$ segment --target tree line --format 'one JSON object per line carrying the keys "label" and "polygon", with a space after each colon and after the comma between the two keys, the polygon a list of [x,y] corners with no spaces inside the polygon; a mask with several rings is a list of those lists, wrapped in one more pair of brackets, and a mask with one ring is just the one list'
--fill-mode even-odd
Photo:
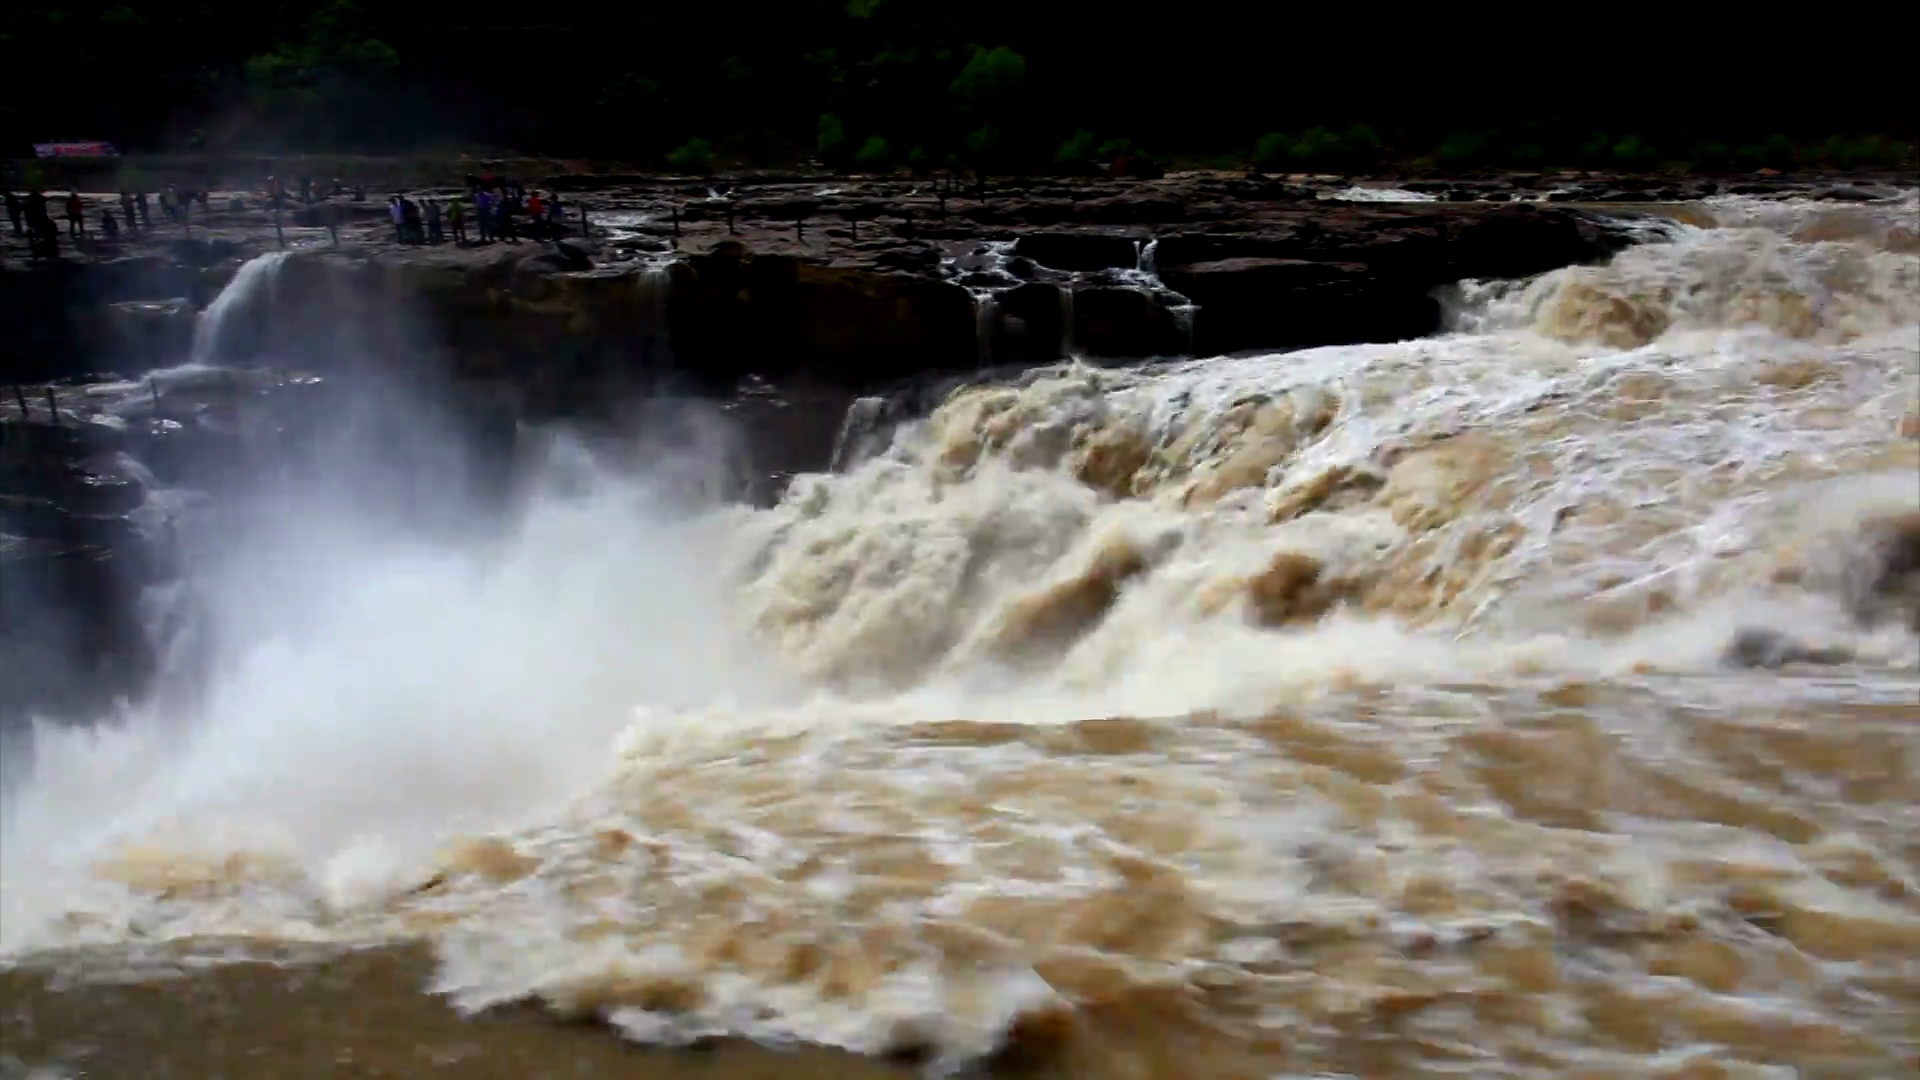
{"label": "tree line", "polygon": [[1914,130],[1896,75],[1863,65],[1820,71],[1804,50],[1773,72],[1735,44],[1669,59],[1632,54],[1599,39],[1586,54],[1559,40],[1547,52],[1503,30],[1477,53],[1416,28],[1334,26],[1291,34],[1242,4],[1189,0],[1174,10],[1063,6],[995,0],[787,0],[783,3],[594,5],[559,13],[540,7],[389,6],[328,0],[288,9],[231,0],[180,0],[168,5],[16,1],[0,10],[0,137],[13,157],[35,140],[108,138],[134,150],[221,153],[400,153],[459,147],[684,169],[815,161],[847,169],[962,166],[1002,172],[1086,168],[1127,153],[1278,168],[1361,169],[1425,158],[1447,168],[1647,167],[1678,162],[1713,171],[1817,164],[1855,169],[1911,163]]}

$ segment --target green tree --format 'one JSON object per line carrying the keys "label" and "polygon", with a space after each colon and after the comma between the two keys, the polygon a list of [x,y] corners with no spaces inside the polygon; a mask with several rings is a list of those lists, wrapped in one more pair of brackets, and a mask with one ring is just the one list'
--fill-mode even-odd
{"label": "green tree", "polygon": [[1293,141],[1292,137],[1283,132],[1272,132],[1260,137],[1255,144],[1253,156],[1254,164],[1259,168],[1268,169],[1282,164],[1289,160]]}
{"label": "green tree", "polygon": [[976,167],[998,165],[1003,138],[1001,129],[991,124],[986,124],[977,128],[968,135],[966,143],[969,155]]}
{"label": "green tree", "polygon": [[1082,128],[1061,144],[1054,156],[1055,164],[1074,170],[1085,168],[1093,162],[1098,148],[1098,143],[1093,132]]}
{"label": "green tree", "polygon": [[685,173],[704,174],[711,170],[713,159],[713,148],[706,139],[695,137],[688,140],[667,155],[666,160],[668,165],[676,171]]}
{"label": "green tree", "polygon": [[1458,131],[1446,137],[1436,151],[1436,157],[1441,164],[1457,168],[1473,167],[1484,162],[1493,146],[1493,138],[1490,133],[1477,131]]}
{"label": "green tree", "polygon": [[1025,87],[1027,63],[1022,55],[1005,46],[989,49],[977,47],[965,67],[949,86],[949,93],[965,106],[988,113],[1004,108],[1013,102]]}
{"label": "green tree", "polygon": [[1343,148],[1340,139],[1326,127],[1316,126],[1306,130],[1297,138],[1289,151],[1289,158],[1298,166],[1326,166],[1337,165]]}
{"label": "green tree", "polygon": [[869,172],[884,172],[890,167],[892,157],[890,146],[887,139],[878,135],[868,136],[854,154],[854,161],[862,169]]}
{"label": "green tree", "polygon": [[815,150],[820,159],[827,162],[839,161],[847,142],[844,122],[836,114],[822,114],[816,122]]}
{"label": "green tree", "polygon": [[1654,148],[1637,135],[1629,135],[1614,144],[1611,151],[1614,161],[1622,166],[1639,168],[1652,165],[1657,160],[1657,153]]}
{"label": "green tree", "polygon": [[1698,169],[1709,172],[1720,172],[1725,170],[1731,165],[1733,158],[1732,148],[1725,142],[1714,140],[1705,140],[1695,144],[1689,152],[1689,157],[1693,166]]}
{"label": "green tree", "polygon": [[370,19],[353,0],[327,0],[301,23],[301,36],[248,59],[243,67],[251,102],[280,141],[329,143],[371,132],[368,125],[379,118],[382,93],[388,76],[400,66],[400,56],[394,48],[366,31]]}
{"label": "green tree", "polygon": [[1592,132],[1579,148],[1578,155],[1580,163],[1584,165],[1600,165],[1608,162],[1615,141],[1604,132]]}
{"label": "green tree", "polygon": [[1368,124],[1356,122],[1341,135],[1341,155],[1350,167],[1372,165],[1380,159],[1385,149],[1384,141],[1375,129]]}
{"label": "green tree", "polygon": [[1748,169],[1771,168],[1781,170],[1791,169],[1796,161],[1792,141],[1785,135],[1776,133],[1762,143],[1745,145],[1736,150],[1735,157],[1741,167]]}

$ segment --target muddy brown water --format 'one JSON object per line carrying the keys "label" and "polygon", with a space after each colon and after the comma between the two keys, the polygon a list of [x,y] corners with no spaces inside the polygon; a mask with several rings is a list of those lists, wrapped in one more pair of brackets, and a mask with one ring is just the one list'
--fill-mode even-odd
{"label": "muddy brown water", "polygon": [[0,972],[0,1077],[77,1078],[280,1080],[327,1078],[467,1077],[476,1080],[624,1077],[664,1080],[725,1077],[729,1080],[894,1080],[916,1074],[911,1068],[817,1048],[773,1049],[737,1040],[694,1049],[651,1048],[625,1042],[597,1025],[561,1023],[533,1009],[505,1009],[472,1019],[463,1018],[438,997],[422,992],[432,964],[420,949],[384,948],[276,963],[261,961],[202,968],[179,967],[170,975],[137,981],[75,982],[48,966]]}

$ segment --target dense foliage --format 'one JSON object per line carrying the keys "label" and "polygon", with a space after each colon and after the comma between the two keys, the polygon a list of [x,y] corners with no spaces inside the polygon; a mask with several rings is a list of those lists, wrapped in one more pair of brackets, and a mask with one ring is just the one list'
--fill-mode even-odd
{"label": "dense foliage", "polygon": [[1342,169],[1429,155],[1447,166],[1646,165],[1683,160],[1713,169],[1806,163],[1871,166],[1911,156],[1912,121],[1894,71],[1819,69],[1805,40],[1791,67],[1769,71],[1736,41],[1676,57],[1595,37],[1528,46],[1508,27],[1488,36],[1491,62],[1414,29],[1421,41],[1396,43],[1378,26],[1284,30],[1285,12],[1200,0],[1170,10],[983,0],[799,0],[753,5],[684,4],[433,6],[325,0],[288,8],[226,0],[181,0],[171,5],[17,0],[0,6],[1,156],[21,156],[30,141],[99,138],[146,150],[380,152],[469,146],[699,170],[723,163],[782,163],[808,157],[851,169],[967,163],[992,169],[1081,168],[1124,151]]}

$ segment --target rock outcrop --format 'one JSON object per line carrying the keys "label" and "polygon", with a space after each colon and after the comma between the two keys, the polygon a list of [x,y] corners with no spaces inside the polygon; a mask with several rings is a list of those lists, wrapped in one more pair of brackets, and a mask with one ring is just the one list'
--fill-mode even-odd
{"label": "rock outcrop", "polygon": [[[798,378],[855,391],[933,370],[964,370],[982,362],[1047,362],[1069,348],[1092,356],[1133,357],[1390,339],[1431,332],[1440,318],[1430,290],[1456,278],[1517,276],[1604,257],[1631,238],[1588,210],[1537,205],[1351,203],[1318,198],[1315,189],[1261,180],[1187,176],[1154,181],[1056,181],[946,197],[918,185],[878,182],[833,192],[797,182],[733,189],[720,196],[651,185],[573,195],[599,219],[588,239],[466,248],[397,246],[377,216],[345,214],[338,247],[309,211],[281,222],[295,249],[273,285],[272,314],[235,337],[236,358],[290,350],[307,361],[331,352],[441,352],[462,372],[529,383],[558,410],[570,407],[556,382],[634,384],[672,372],[715,386],[755,373],[777,383]],[[193,339],[181,312],[206,305],[243,257],[277,243],[271,220],[258,211],[221,211],[205,216],[191,239],[166,226],[42,265],[9,259],[1,276],[7,369],[28,379],[163,366],[183,359]]]}

